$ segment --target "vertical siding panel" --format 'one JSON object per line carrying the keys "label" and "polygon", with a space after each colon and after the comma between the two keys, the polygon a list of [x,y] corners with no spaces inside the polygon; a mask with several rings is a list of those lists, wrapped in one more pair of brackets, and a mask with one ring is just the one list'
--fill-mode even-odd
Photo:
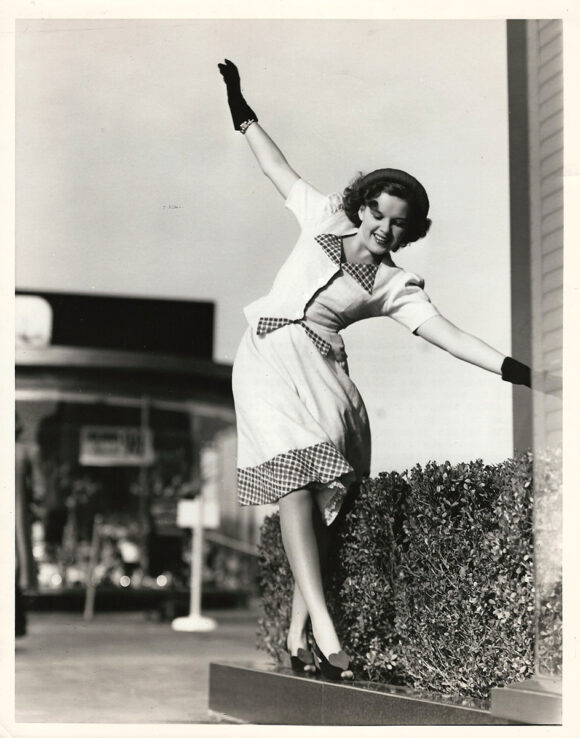
{"label": "vertical siding panel", "polygon": [[562,258],[562,247],[563,233],[562,229],[556,229],[553,233],[544,237],[544,245],[543,252],[546,256],[554,252],[560,251],[560,261]]}
{"label": "vertical siding panel", "polygon": [[[563,179],[563,125],[562,22],[558,20],[508,21],[508,92],[510,103],[510,194],[512,269],[519,266],[530,287],[532,300],[524,306],[532,315],[531,332],[524,337],[531,341],[534,388],[541,391],[531,393],[533,420],[531,424],[534,452],[534,495],[537,503],[534,510],[536,611],[535,615],[536,647],[534,669],[537,676],[549,676],[560,671],[558,664],[552,667],[541,657],[542,651],[554,648],[545,635],[550,629],[540,603],[553,596],[561,579],[561,495],[542,483],[545,466],[545,451],[562,447],[562,342],[563,210],[562,201]],[[514,288],[520,286],[512,272],[512,304],[521,313],[524,307]],[[522,422],[521,406],[514,402],[514,427]],[[520,337],[519,342],[512,339],[512,348],[524,345]]]}
{"label": "vertical siding panel", "polygon": [[545,250],[542,256],[542,270],[545,275],[557,269],[562,269],[562,253],[560,247],[553,250]]}
{"label": "vertical siding panel", "polygon": [[[534,367],[541,372],[558,370],[562,363],[562,340],[563,214],[563,131],[562,26],[560,20],[530,21],[528,25],[528,78],[531,232],[531,265],[533,317],[533,347]],[[534,447],[540,449],[560,438],[562,418],[561,401],[553,396],[537,392],[534,396]],[[550,377],[550,387],[538,387],[553,391],[558,380]]]}
{"label": "vertical siding panel", "polygon": [[547,44],[552,40],[557,37],[561,38],[562,34],[561,27],[561,20],[541,20],[539,21],[530,21],[530,24],[534,23],[535,29],[535,34],[537,37],[537,43],[543,46]]}
{"label": "vertical siding panel", "polygon": [[540,103],[539,113],[543,119],[549,117],[555,113],[561,114],[563,107],[563,95],[557,92],[546,100]]}
{"label": "vertical siding panel", "polygon": [[[530,240],[531,262],[532,304],[532,349],[533,365],[536,372],[545,366],[545,355],[538,327],[542,325],[545,309],[542,279],[542,259],[541,238],[542,228],[541,205],[541,188],[542,174],[548,170],[550,174],[558,171],[558,163],[552,160],[559,152],[545,152],[542,160],[539,143],[540,137],[540,120],[534,113],[545,99],[553,100],[558,91],[553,79],[542,85],[539,78],[539,22],[529,21],[527,25],[529,132],[530,200]],[[547,437],[546,414],[542,394],[536,391],[533,398],[533,444],[535,449],[545,447]],[[550,299],[550,307],[555,308],[553,295]]]}

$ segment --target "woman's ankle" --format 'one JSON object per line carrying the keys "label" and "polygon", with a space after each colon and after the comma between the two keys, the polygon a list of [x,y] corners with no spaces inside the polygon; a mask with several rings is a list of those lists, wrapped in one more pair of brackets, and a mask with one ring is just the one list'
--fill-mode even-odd
{"label": "woman's ankle", "polygon": [[307,632],[305,627],[301,629],[290,629],[287,635],[286,643],[288,651],[293,655],[296,655],[297,650],[300,648],[306,649],[308,646]]}
{"label": "woman's ankle", "polygon": [[327,617],[316,623],[312,622],[312,629],[314,638],[319,648],[326,657],[333,653],[338,653],[341,649],[341,645],[337,634],[331,619]]}

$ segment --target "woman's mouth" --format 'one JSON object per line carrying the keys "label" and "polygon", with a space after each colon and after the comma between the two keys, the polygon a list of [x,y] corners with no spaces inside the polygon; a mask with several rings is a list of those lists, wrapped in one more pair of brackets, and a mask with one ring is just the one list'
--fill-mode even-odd
{"label": "woman's mouth", "polygon": [[386,247],[389,245],[390,239],[386,236],[381,236],[380,234],[374,233],[373,236],[378,245],[382,247]]}

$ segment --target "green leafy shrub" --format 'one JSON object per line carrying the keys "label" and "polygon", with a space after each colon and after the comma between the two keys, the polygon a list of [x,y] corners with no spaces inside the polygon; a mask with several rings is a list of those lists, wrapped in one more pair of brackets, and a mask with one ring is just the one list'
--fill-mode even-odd
{"label": "green leafy shrub", "polygon": [[[337,522],[332,571],[325,580],[327,599],[344,649],[351,655],[357,678],[399,684],[445,695],[487,699],[490,688],[532,676],[534,665],[534,608],[532,490],[533,460],[529,453],[492,466],[479,461],[457,465],[429,463],[401,473],[391,472],[364,481],[352,506]],[[264,520],[260,549],[259,578],[264,613],[259,622],[259,646],[281,661],[289,622],[293,579],[281,542],[278,513]]]}
{"label": "green leafy shrub", "polygon": [[562,465],[561,452],[553,451],[549,453],[536,454],[534,460],[535,492],[534,509],[536,609],[537,618],[536,631],[536,663],[538,672],[544,676],[554,676],[561,674],[562,666],[562,542],[560,533],[562,528]]}

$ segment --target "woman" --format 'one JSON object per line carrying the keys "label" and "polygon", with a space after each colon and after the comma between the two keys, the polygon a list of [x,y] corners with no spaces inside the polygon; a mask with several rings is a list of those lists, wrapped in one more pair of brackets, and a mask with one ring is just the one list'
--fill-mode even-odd
{"label": "woman", "polygon": [[332,525],[353,483],[370,472],[370,427],[362,398],[349,376],[344,347],[339,331],[357,320],[383,315],[396,319],[414,333],[458,358],[500,375],[504,380],[530,386],[530,369],[463,331],[441,316],[424,291],[422,278],[396,267],[390,254],[425,236],[430,227],[428,197],[422,185],[410,174],[396,169],[381,169],[360,177],[341,195],[324,196],[300,178],[258,122],[258,118],[243,97],[237,67],[227,59],[219,68],[225,82],[234,128],[243,133],[264,174],[271,180],[301,224],[301,237],[276,277],[269,294],[244,308],[249,324],[234,361],[233,384],[238,430],[238,491],[241,504],[279,503],[282,539],[295,581],[287,646],[295,672],[314,671],[307,639],[307,621],[312,625],[314,664],[330,679],[352,679],[349,657],[343,652],[324,598],[319,554],[323,546],[322,524]]}

